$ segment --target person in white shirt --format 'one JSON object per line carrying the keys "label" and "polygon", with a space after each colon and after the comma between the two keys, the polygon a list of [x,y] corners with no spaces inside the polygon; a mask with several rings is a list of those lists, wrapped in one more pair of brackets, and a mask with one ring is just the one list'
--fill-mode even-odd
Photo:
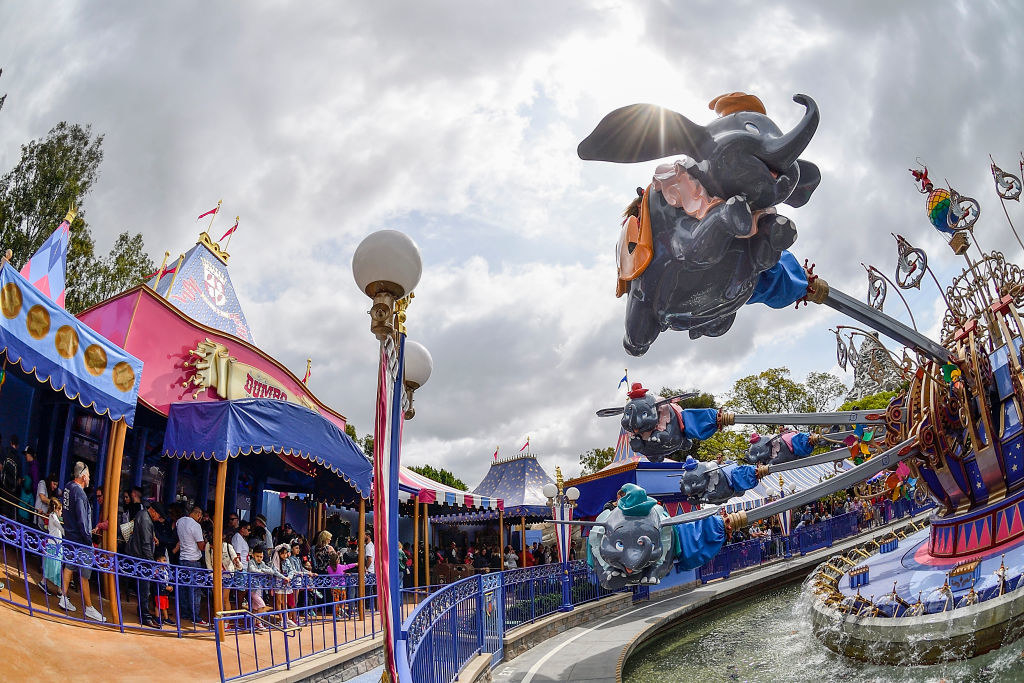
{"label": "person in white shirt", "polygon": [[244,521],[239,524],[237,532],[231,538],[231,544],[238,556],[242,567],[247,567],[250,550],[247,539],[249,538],[251,531],[251,526],[248,521]]}
{"label": "person in white shirt", "polygon": [[[180,548],[180,564],[186,567],[203,568],[203,552],[206,546],[206,542],[199,521],[203,515],[202,509],[197,505],[192,507],[191,512],[177,521],[176,526]],[[186,585],[181,586],[184,600],[179,605],[179,610],[183,604],[186,612],[191,608],[191,618],[195,626],[204,628],[209,626],[208,622],[200,616],[200,606],[202,594],[199,589]]]}
{"label": "person in white shirt", "polygon": [[375,574],[374,562],[375,550],[374,544],[370,535],[365,536],[364,548],[365,562],[365,573]]}
{"label": "person in white shirt", "polygon": [[36,523],[39,528],[45,530],[47,527],[47,518],[49,515],[49,506],[50,496],[56,494],[57,486],[57,476],[52,474],[37,483],[34,505],[35,510],[38,514],[36,517]]}

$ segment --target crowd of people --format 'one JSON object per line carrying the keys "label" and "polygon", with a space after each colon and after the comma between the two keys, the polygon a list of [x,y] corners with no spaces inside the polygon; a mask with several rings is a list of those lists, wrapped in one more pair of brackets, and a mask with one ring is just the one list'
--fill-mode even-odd
{"label": "crowd of people", "polygon": [[[336,532],[344,528],[336,515],[329,520],[328,527],[315,535],[312,544],[287,522],[270,531],[265,516],[258,515],[250,522],[231,512],[224,520],[221,542],[225,609],[232,603],[257,613],[348,599],[345,580],[333,580],[329,589],[310,588],[298,577],[319,575],[341,577],[358,567],[357,541]],[[62,487],[56,474],[41,476],[32,448],[19,449],[16,435],[0,453],[0,511],[4,516],[36,527],[47,534],[46,542],[40,546],[42,576],[37,583],[44,593],[56,599],[58,607],[68,613],[79,611],[68,591],[78,591],[86,618],[101,622],[107,619],[93,604],[93,559],[79,551],[76,565],[63,563],[62,543],[67,540],[87,548],[100,547],[107,521],[95,521],[104,503],[103,489],[92,485],[90,468],[83,462],[74,462],[71,479]],[[190,620],[196,628],[208,628],[212,602],[209,590],[194,587],[194,580],[173,581],[170,566],[214,570],[214,514],[198,505],[179,502],[165,505],[158,501],[145,500],[141,489],[133,486],[120,494],[117,511],[117,552],[149,562],[146,578],[121,576],[122,593],[137,600],[140,624],[154,628],[177,624],[178,618]],[[254,589],[244,578],[246,572],[276,577],[273,589]],[[399,554],[403,574],[411,573],[411,551],[405,543]],[[366,573],[373,574],[373,544],[368,533],[365,541]],[[281,617],[282,626],[294,625],[294,621]]]}
{"label": "crowd of people", "polygon": [[[463,565],[478,572],[497,570],[505,570],[557,562],[558,556],[555,546],[534,543],[526,547],[524,553],[522,548],[515,548],[511,545],[505,545],[503,550],[494,544],[485,543],[461,545],[452,540],[446,548],[439,546],[431,546],[430,551],[431,563],[435,565]],[[570,548],[570,559],[575,559],[575,548]]]}

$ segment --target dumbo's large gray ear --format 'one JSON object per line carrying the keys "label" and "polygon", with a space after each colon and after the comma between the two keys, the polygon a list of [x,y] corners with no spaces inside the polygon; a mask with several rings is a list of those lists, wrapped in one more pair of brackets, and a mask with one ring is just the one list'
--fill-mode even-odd
{"label": "dumbo's large gray ear", "polygon": [[794,207],[801,207],[809,201],[811,195],[817,187],[821,179],[821,175],[817,166],[810,162],[798,158],[798,163],[800,171],[800,178],[799,182],[789,197],[783,202]]}
{"label": "dumbo's large gray ear", "polygon": [[613,111],[604,117],[591,134],[579,144],[577,152],[581,159],[626,163],[648,161],[681,154],[685,154],[700,162],[703,158],[699,149],[711,140],[710,136],[702,126],[696,124],[680,114],[651,104],[633,104]]}

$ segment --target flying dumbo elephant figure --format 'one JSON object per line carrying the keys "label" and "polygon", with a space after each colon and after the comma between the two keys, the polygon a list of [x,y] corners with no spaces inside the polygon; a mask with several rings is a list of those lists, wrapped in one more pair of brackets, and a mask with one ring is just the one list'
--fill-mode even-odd
{"label": "flying dumbo elephant figure", "polygon": [[680,491],[691,504],[722,504],[754,487],[758,481],[755,468],[750,465],[737,465],[733,464],[719,465],[713,462],[700,462],[688,455],[683,465],[683,471],[680,483]]}
{"label": "flying dumbo elephant figure", "polygon": [[624,407],[602,409],[597,412],[598,416],[605,417],[622,414],[620,425],[629,436],[630,447],[634,452],[646,456],[651,462],[661,462],[669,455],[681,450],[686,451],[692,447],[693,439],[703,440],[714,434],[718,427],[718,411],[713,409],[681,409],[676,402],[697,395],[692,393],[664,398],[653,395],[639,383],[633,383],[627,394],[629,399]]}
{"label": "flying dumbo elephant figure", "polygon": [[769,437],[762,436],[755,432],[750,437],[750,446],[744,460],[751,465],[769,465],[786,463],[811,454],[821,438],[819,434],[813,434],[787,429],[776,435]]}
{"label": "flying dumbo elephant figure", "polygon": [[615,504],[601,513],[594,522],[574,520],[563,523],[591,527],[587,545],[587,562],[594,570],[602,587],[617,590],[630,585],[659,584],[674,566],[680,571],[701,566],[717,554],[725,540],[725,522],[715,509],[694,511],[670,518],[664,508],[641,487],[627,483],[620,488]]}
{"label": "flying dumbo elephant figure", "polygon": [[676,554],[674,531],[671,526],[660,526],[661,519],[669,517],[667,513],[653,498],[648,497],[645,490],[632,484],[626,484],[618,503],[613,509],[604,511],[596,520],[602,525],[593,528],[588,541],[588,554],[603,586],[613,590],[634,584],[657,584],[668,573]]}
{"label": "flying dumbo elephant figure", "polygon": [[[680,157],[657,167],[652,181],[628,209],[617,251],[618,278],[617,297],[628,292],[624,348],[633,355],[643,355],[664,329],[688,330],[691,338],[722,335],[731,327],[738,309],[748,302],[762,302],[774,307],[786,307],[806,293],[806,277],[793,255],[784,251],[795,242],[797,234],[793,221],[776,213],[774,207],[782,202],[798,208],[807,202],[821,179],[817,166],[798,158],[810,142],[819,122],[818,108],[810,96],[796,95],[793,99],[805,107],[805,114],[793,129],[785,133],[767,116],[761,100],[751,95],[734,93],[714,99],[710,105],[720,116],[704,127],[677,113],[651,104],[634,104],[609,113],[577,148],[581,159],[628,163]],[[761,275],[772,269],[767,281]]]}

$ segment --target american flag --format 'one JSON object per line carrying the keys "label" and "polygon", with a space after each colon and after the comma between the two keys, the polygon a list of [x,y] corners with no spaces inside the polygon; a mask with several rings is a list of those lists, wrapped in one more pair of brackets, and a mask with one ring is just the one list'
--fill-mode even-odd
{"label": "american flag", "polygon": [[402,366],[404,353],[405,335],[401,334],[398,349],[389,336],[381,344],[374,435],[374,475],[373,480],[374,522],[374,566],[377,582],[378,600],[384,637],[385,679],[397,683],[397,665],[395,649],[396,637],[401,628],[400,596],[392,596],[392,569],[391,552],[397,556],[398,528],[390,524],[391,507],[398,504],[398,451],[401,440],[402,418]]}

